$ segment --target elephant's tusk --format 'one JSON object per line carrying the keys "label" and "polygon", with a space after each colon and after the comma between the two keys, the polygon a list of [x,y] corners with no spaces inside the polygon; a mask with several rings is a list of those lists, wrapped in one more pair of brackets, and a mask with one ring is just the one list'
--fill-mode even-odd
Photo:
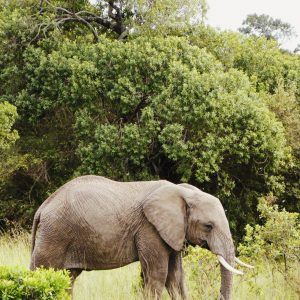
{"label": "elephant's tusk", "polygon": [[248,264],[247,264],[240,260],[236,257],[234,258],[236,259],[234,259],[236,263],[237,263],[242,266],[253,269],[255,267],[253,266],[252,266]]}
{"label": "elephant's tusk", "polygon": [[236,269],[229,265],[226,261],[221,255],[217,255],[217,257],[221,265],[225,268],[231,272],[239,275],[243,275],[243,272]]}

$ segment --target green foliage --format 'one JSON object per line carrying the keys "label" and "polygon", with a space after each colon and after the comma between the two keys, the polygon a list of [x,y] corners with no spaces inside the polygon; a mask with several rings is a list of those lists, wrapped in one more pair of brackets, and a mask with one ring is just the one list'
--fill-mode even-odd
{"label": "green foliage", "polygon": [[[283,128],[253,88],[248,78],[240,71],[230,68],[226,72],[213,55],[195,45],[190,45],[189,40],[183,37],[137,37],[125,43],[103,38],[101,43],[94,45],[64,39],[64,43],[52,43],[47,40],[41,42],[39,47],[28,47],[24,54],[24,71],[27,77],[26,86],[15,100],[23,123],[21,134],[27,137],[20,142],[26,149],[31,148],[35,158],[54,165],[51,175],[38,173],[37,180],[51,176],[58,179],[54,185],[64,182],[64,178],[80,174],[93,173],[121,180],[141,180],[161,177],[174,181],[189,181],[221,197],[229,213],[233,229],[244,224],[236,214],[236,209],[242,205],[249,215],[256,217],[253,204],[257,195],[281,188],[281,179],[277,173],[287,154]],[[33,128],[36,136],[31,136]]]}
{"label": "green foliage", "polygon": [[299,139],[300,141],[300,107],[297,100],[296,93],[296,87],[295,83],[289,85],[285,85],[282,79],[279,79],[277,87],[272,95],[266,95],[265,101],[272,112],[273,111],[276,115],[276,116],[282,123],[284,125],[287,141],[289,145],[296,153],[300,151]]}
{"label": "green foliage", "polygon": [[0,0],[0,71],[0,92],[1,96],[6,95],[4,96],[10,100],[19,92],[22,87],[23,82],[22,63],[22,53],[30,41],[33,37],[33,31],[37,21],[33,18],[34,14],[34,9],[36,1],[30,0],[23,1],[16,0],[10,1]]}
{"label": "green foliage", "polygon": [[221,32],[209,26],[202,25],[194,28],[190,31],[187,35],[192,44],[197,45],[198,47],[207,49],[208,52],[213,54],[224,66],[226,70],[230,68],[234,67],[235,60],[239,57],[239,53],[241,49],[242,40],[240,34],[233,32],[225,31]]}
{"label": "green foliage", "polygon": [[55,299],[55,300],[59,299],[63,300],[70,298],[66,290],[70,285],[70,279],[68,273],[65,271],[55,271],[52,269],[38,269],[35,271],[29,271],[20,267],[8,267],[2,266],[0,269],[0,296],[2,300],[15,299],[24,300],[37,299],[46,300]]}
{"label": "green foliage", "polygon": [[95,1],[93,2],[85,0],[72,2],[61,0],[55,1],[44,1],[40,2],[39,9],[40,15],[38,19],[42,19],[36,29],[37,33],[36,38],[41,38],[42,33],[47,34],[56,28],[63,29],[68,36],[74,38],[79,35],[84,36],[88,41],[92,35],[95,43],[100,41],[99,34],[105,33],[108,36],[122,40],[126,38],[134,32],[134,34],[148,34],[154,31],[158,33],[167,32],[171,28],[179,31],[184,26],[202,22],[206,16],[207,8],[206,0],[163,0],[153,1],[143,0],[111,1]]}
{"label": "green foliage", "polygon": [[275,42],[269,41],[264,38],[257,39],[255,38],[248,38],[242,44],[242,48],[240,53],[236,58],[234,66],[239,69],[243,70],[251,79],[255,85],[258,91],[265,91],[274,93],[279,80],[283,79],[284,83],[289,85],[294,82],[296,85],[296,95],[300,95],[299,69],[300,63],[300,57],[296,55],[292,55],[287,53],[282,53]]}
{"label": "green foliage", "polygon": [[296,95],[296,86],[295,84],[284,86],[283,80],[279,80],[278,85],[273,95],[266,95],[265,100],[270,110],[274,112],[279,120],[283,123],[285,130],[285,134],[288,144],[292,150],[290,161],[290,164],[283,167],[282,174],[285,179],[285,190],[281,198],[284,200],[279,203],[291,211],[296,211],[300,212],[300,142],[299,144],[300,136],[300,107]]}
{"label": "green foliage", "polygon": [[[152,114],[150,109],[149,111],[144,110],[139,124],[127,124],[121,127],[113,125],[100,125],[96,126],[94,135],[95,141],[87,144],[83,142],[79,145],[78,151],[82,159],[82,163],[79,169],[81,172],[106,174],[114,178],[132,178],[133,174],[129,174],[128,170],[135,168],[140,169],[140,173],[135,174],[136,178],[145,179],[152,177],[147,173],[147,169],[139,167],[144,167],[144,161],[155,135],[159,131],[156,123],[153,119],[147,120],[147,113]],[[82,118],[77,121],[82,123]]]}
{"label": "green foliage", "polygon": [[0,167],[0,189],[2,183],[17,169],[25,162],[18,161],[18,156],[14,152],[13,147],[15,143],[19,138],[18,132],[12,128],[18,115],[17,114],[16,107],[5,101],[0,104],[0,158],[1,162]]}
{"label": "green foliage", "polygon": [[300,96],[300,83],[299,79],[300,61],[300,57],[283,51],[279,48],[277,43],[272,40],[268,40],[264,37],[245,37],[244,35],[234,32],[220,32],[213,28],[205,26],[199,26],[186,34],[193,44],[201,48],[205,48],[211,53],[215,55],[223,64],[226,69],[233,67],[242,71],[247,74],[257,91],[264,91],[274,93],[279,80],[283,80],[284,84],[290,85],[294,83],[296,87],[296,95]]}
{"label": "green foliage", "polygon": [[240,254],[252,258],[252,259],[266,257],[272,260],[278,260],[286,263],[289,262],[299,261],[300,233],[299,213],[291,213],[284,210],[280,211],[277,205],[270,205],[276,200],[272,195],[261,199],[260,200],[258,210],[260,212],[260,216],[263,221],[263,225],[256,225],[254,227],[247,225],[246,230],[246,234],[244,238],[244,243],[240,245],[238,250]]}
{"label": "green foliage", "polygon": [[11,147],[19,137],[17,131],[12,129],[12,127],[14,123],[17,116],[17,112],[15,107],[7,102],[2,102],[4,103],[0,103],[0,126],[1,124],[0,131],[0,149],[1,153],[10,149]]}
{"label": "green foliage", "polygon": [[21,169],[25,170],[32,161],[29,155],[19,153],[15,144],[18,141],[19,137],[17,130],[13,129],[16,120],[18,116],[16,107],[6,101],[0,103],[0,192],[1,196],[0,201],[0,225],[2,225],[5,219],[11,216],[16,217],[20,211],[24,210],[24,208],[20,207],[16,201],[11,199],[10,195],[4,195],[10,185],[11,179],[16,172]]}
{"label": "green foliage", "polygon": [[189,246],[185,251],[183,261],[183,267],[185,271],[186,279],[189,291],[192,291],[192,299],[217,299],[220,293],[219,290],[219,285],[215,284],[220,281],[219,263],[214,254],[207,250],[199,247],[195,247]]}
{"label": "green foliage", "polygon": [[299,288],[299,279],[297,273],[297,265],[299,265],[300,259],[299,255],[300,243],[300,219],[298,213],[291,213],[284,210],[280,211],[277,205],[272,205],[275,201],[274,197],[272,195],[260,199],[258,207],[263,224],[254,226],[246,225],[246,234],[241,244],[239,245],[238,250],[241,255],[259,263],[267,259],[272,265],[274,270],[278,271],[284,274],[285,278],[295,289]]}
{"label": "green foliage", "polygon": [[[260,99],[266,103],[269,110],[275,113],[277,120],[283,123],[285,136],[287,140],[287,145],[292,147],[290,153],[286,153],[286,161],[277,172],[276,178],[277,184],[276,193],[279,197],[280,204],[291,211],[299,211],[299,199],[300,191],[299,184],[300,180],[299,175],[299,139],[298,134],[299,130],[298,121],[300,119],[299,110],[300,82],[299,80],[300,60],[298,55],[294,55],[280,50],[277,43],[272,40],[268,40],[264,37],[260,38],[254,37],[246,37],[240,34],[232,32],[220,32],[208,27],[201,26],[196,28],[198,30],[188,33],[189,38],[194,45],[207,49],[217,57],[223,64],[226,70],[233,68],[238,69],[247,74],[251,82],[251,86],[259,93]],[[248,208],[244,207],[238,214],[242,215],[251,223],[256,221],[245,215]],[[248,193],[242,197],[245,197],[245,203],[254,202],[247,197],[257,197],[257,195],[249,195],[252,193]]]}

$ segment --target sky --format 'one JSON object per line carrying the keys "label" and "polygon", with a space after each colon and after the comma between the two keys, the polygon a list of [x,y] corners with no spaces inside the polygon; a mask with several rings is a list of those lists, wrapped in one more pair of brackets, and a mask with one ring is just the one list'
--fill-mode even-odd
{"label": "sky", "polygon": [[300,0],[223,0],[207,0],[209,8],[208,10],[206,23],[212,26],[217,27],[223,30],[227,29],[235,31],[242,26],[242,23],[246,18],[248,14],[266,14],[274,18],[278,18],[285,22],[289,23],[294,29],[297,35],[296,37],[281,44],[283,48],[293,51],[300,42]]}

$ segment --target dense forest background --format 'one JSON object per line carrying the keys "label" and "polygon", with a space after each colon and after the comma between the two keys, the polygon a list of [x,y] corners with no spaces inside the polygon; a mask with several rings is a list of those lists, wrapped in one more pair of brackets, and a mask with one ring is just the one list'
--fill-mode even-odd
{"label": "dense forest background", "polygon": [[137,180],[166,179],[176,183],[188,182],[220,198],[226,210],[234,236],[240,240],[246,224],[260,223],[257,207],[259,197],[267,196],[288,211],[300,212],[300,55],[282,50],[276,36],[254,33],[246,27],[240,32],[223,32],[205,25],[206,2],[202,0],[176,1],[167,0],[153,1],[140,0],[102,1],[92,4],[88,0],[68,1],[0,0],[0,226],[4,228],[12,221],[30,227],[35,209],[56,189],[71,178],[85,174],[104,175],[116,180]]}

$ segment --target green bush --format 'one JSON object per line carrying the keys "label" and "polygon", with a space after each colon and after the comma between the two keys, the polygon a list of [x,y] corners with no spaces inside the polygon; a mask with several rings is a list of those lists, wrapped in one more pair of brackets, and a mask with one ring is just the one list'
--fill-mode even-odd
{"label": "green bush", "polygon": [[67,291],[70,285],[70,279],[66,271],[55,271],[52,269],[38,269],[35,271],[30,271],[20,267],[12,267],[2,266],[0,269],[0,299],[5,300],[12,299],[16,300],[20,299],[25,300],[39,299],[44,300],[56,299],[57,300],[62,299],[66,300],[70,298]]}
{"label": "green bush", "polygon": [[277,205],[271,205],[276,199],[271,195],[260,199],[258,210],[260,213],[260,218],[264,221],[262,225],[256,225],[253,227],[249,225],[246,226],[246,234],[244,238],[244,242],[238,248],[241,255],[249,257],[256,260],[262,257],[265,257],[272,260],[281,261],[286,261],[287,260],[292,262],[297,261],[299,262],[300,238],[300,230],[299,213],[291,213],[284,210],[280,211]]}
{"label": "green bush", "polygon": [[[230,68],[227,72],[211,53],[190,44],[187,38],[171,37],[140,37],[121,43],[103,37],[101,43],[93,45],[66,40],[63,44],[51,47],[44,41],[39,48],[29,46],[24,54],[27,83],[26,88],[14,99],[21,119],[27,121],[19,135],[25,136],[29,133],[32,139],[21,139],[20,144],[26,149],[34,149],[35,156],[45,163],[35,173],[40,174],[37,181],[58,180],[57,187],[69,178],[85,174],[97,174],[117,180],[147,180],[161,178],[176,182],[189,182],[219,197],[226,208],[234,235],[243,227],[257,217],[256,208],[256,197],[275,190],[282,190],[281,177],[277,175],[289,152],[286,145],[283,126],[269,110],[258,94],[254,92],[248,77],[240,71]],[[39,183],[35,183],[34,190],[38,192]],[[37,195],[38,200],[47,195]],[[40,185],[41,191],[47,188]],[[33,138],[32,131],[37,133]]]}
{"label": "green bush", "polygon": [[300,258],[299,254],[300,248],[300,226],[299,213],[291,213],[284,210],[281,211],[277,205],[272,205],[276,199],[271,195],[260,199],[258,207],[263,224],[254,226],[246,225],[246,234],[243,241],[238,248],[240,255],[251,260],[252,262],[256,260],[256,265],[264,267],[263,265],[267,262],[272,265],[272,272],[278,272],[282,274],[289,285],[299,292],[299,274],[298,276]]}

